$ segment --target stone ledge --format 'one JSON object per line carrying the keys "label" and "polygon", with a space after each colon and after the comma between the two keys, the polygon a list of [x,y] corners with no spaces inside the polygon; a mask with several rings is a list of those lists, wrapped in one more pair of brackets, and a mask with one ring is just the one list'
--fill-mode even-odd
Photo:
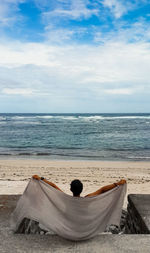
{"label": "stone ledge", "polygon": [[131,194],[129,195],[128,196],[128,209],[127,207],[128,212],[127,219],[127,223],[126,232],[129,233],[148,234],[150,234],[150,195],[148,194]]}
{"label": "stone ledge", "polygon": [[69,241],[54,235],[43,235],[45,236],[39,235],[9,235],[4,237],[0,233],[1,239],[0,248],[0,252],[5,253],[17,253],[15,252],[24,253],[29,253],[34,252],[39,253],[43,252],[56,253],[132,253],[150,253],[150,235],[101,235],[97,236],[92,239],[86,241],[76,242]]}
{"label": "stone ledge", "polygon": [[79,242],[74,242],[63,239],[56,235],[33,235],[13,234],[10,230],[9,221],[10,215],[16,205],[18,199],[19,199],[20,195],[0,195],[0,236],[1,240],[0,243],[0,252],[7,253],[11,252],[12,253],[21,252],[19,253],[24,253],[28,252],[29,253],[33,252],[40,253],[46,252],[53,253],[51,252],[60,253],[93,253],[142,253],[150,253],[150,235],[117,235],[101,234],[97,236],[90,240]]}

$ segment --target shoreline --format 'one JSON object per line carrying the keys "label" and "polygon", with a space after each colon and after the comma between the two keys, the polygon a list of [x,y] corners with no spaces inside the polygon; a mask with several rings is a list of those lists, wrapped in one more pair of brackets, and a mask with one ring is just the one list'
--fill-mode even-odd
{"label": "shoreline", "polygon": [[[70,188],[70,182],[76,178],[80,179],[83,183],[84,187],[81,197],[91,192],[95,191],[101,187],[115,182],[124,177],[127,181],[127,194],[135,193],[138,194],[150,194],[150,162],[146,161],[129,161],[110,161],[68,160],[53,160],[33,159],[35,160],[27,159],[12,159],[4,160],[0,159],[0,184],[1,194],[22,194],[32,175],[37,174],[40,176],[42,176],[56,184],[67,194],[71,195]],[[126,207],[127,199],[125,199],[124,207]]]}
{"label": "shoreline", "polygon": [[5,161],[12,160],[10,161],[17,160],[22,160],[20,161],[26,160],[37,161],[41,160],[42,161],[57,162],[61,161],[78,162],[113,162],[126,162],[137,163],[135,162],[144,163],[150,163],[150,157],[133,159],[128,159],[122,160],[124,159],[119,160],[103,159],[93,158],[88,159],[85,157],[84,159],[83,157],[79,159],[80,158],[71,157],[69,160],[69,156],[63,156],[67,158],[63,158],[53,157],[47,158],[50,156],[40,155],[35,155],[37,156],[31,155],[13,155],[7,154],[9,155],[0,155],[0,161]]}
{"label": "shoreline", "polygon": [[4,157],[0,156],[0,161],[16,161],[20,160],[27,161],[40,161],[38,160],[44,161],[51,162],[49,163],[56,162],[82,162],[101,163],[106,162],[110,163],[111,162],[116,163],[120,162],[127,163],[125,162],[132,163],[150,163],[150,161],[146,159],[143,158],[143,161],[142,159],[138,160],[115,160],[95,159],[77,159],[60,159],[46,158],[38,156],[34,157],[36,156],[17,156],[7,155]]}

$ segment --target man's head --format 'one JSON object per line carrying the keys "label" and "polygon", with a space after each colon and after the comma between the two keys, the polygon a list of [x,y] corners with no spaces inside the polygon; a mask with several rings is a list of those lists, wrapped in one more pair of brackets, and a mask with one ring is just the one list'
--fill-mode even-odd
{"label": "man's head", "polygon": [[70,189],[72,192],[74,197],[80,196],[80,192],[81,193],[83,189],[83,185],[81,181],[77,179],[76,179],[72,181],[70,187],[71,185]]}

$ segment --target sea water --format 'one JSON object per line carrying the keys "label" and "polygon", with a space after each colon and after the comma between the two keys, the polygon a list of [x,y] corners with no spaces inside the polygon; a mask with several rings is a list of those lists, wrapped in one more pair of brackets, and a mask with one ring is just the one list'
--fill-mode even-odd
{"label": "sea water", "polygon": [[78,114],[0,114],[0,158],[11,158],[15,157],[24,158],[64,159],[91,160],[141,160],[145,161],[150,160],[150,114],[82,114],[76,113]]}

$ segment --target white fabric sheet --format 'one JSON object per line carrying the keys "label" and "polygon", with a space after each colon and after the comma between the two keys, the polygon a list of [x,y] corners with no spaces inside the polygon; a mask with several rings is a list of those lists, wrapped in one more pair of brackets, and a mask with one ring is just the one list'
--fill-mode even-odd
{"label": "white fabric sheet", "polygon": [[11,219],[11,224],[13,231],[16,231],[21,222],[25,217],[33,220],[37,221],[49,230],[51,230],[57,234],[65,238],[72,240],[83,240],[88,239],[93,237],[99,233],[104,231],[108,225],[114,224],[119,225],[124,198],[126,191],[126,184],[124,185],[118,186],[107,192],[97,196],[91,197],[73,197],[62,192],[54,188],[43,181],[42,180],[38,181],[34,179],[31,179],[24,192],[17,204],[16,208],[13,213]]}

